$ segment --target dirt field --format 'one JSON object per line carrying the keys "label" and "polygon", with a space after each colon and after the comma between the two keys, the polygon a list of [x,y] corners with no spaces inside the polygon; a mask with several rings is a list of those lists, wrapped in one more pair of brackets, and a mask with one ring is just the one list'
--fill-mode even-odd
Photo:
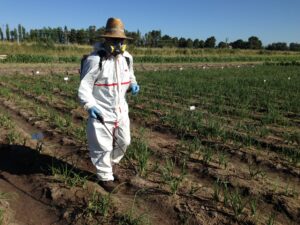
{"label": "dirt field", "polygon": [[[180,121],[181,127],[173,124],[169,117],[182,110],[181,93],[172,95],[169,100],[165,97],[167,92],[176,92],[176,87],[164,85],[155,98],[154,93],[156,82],[150,83],[149,77],[156,75],[146,73],[137,78],[141,80],[141,94],[139,98],[129,97],[132,135],[133,139],[127,154],[140,174],[135,176],[134,170],[126,158],[119,164],[113,166],[117,177],[116,188],[111,194],[98,184],[95,175],[95,170],[90,161],[86,145],[85,126],[87,115],[77,102],[76,89],[78,82],[77,68],[72,65],[67,66],[15,65],[1,65],[0,98],[0,224],[40,224],[169,224],[283,224],[300,224],[300,201],[299,134],[300,116],[297,102],[285,105],[279,95],[274,104],[278,105],[278,117],[262,124],[270,116],[261,108],[242,117],[240,111],[233,111],[239,107],[230,105],[225,96],[220,105],[225,106],[219,111],[212,107],[214,96],[193,96],[188,99],[184,95],[183,102],[189,101],[186,106],[195,105],[201,115],[188,114],[190,118],[185,117]],[[202,71],[218,69],[230,70],[227,74],[233,74],[244,65],[239,64],[183,64],[181,65],[137,65],[136,71],[185,71],[189,66],[195,71]],[[209,117],[222,124],[222,128],[215,132],[217,125],[208,123],[202,126],[197,121],[208,121]],[[293,89],[299,82],[299,67],[290,69],[295,78]],[[190,121],[195,115],[195,123],[184,128],[185,121]],[[216,77],[217,83],[221,83],[225,77]],[[299,97],[299,91],[291,93],[295,98]],[[71,79],[67,82],[62,82],[65,75]],[[284,106],[290,107],[288,111],[281,111]],[[257,129],[251,130],[253,123]],[[250,68],[255,64],[245,65]],[[240,73],[246,74],[248,69]],[[214,79],[207,75],[208,80]],[[188,72],[184,76],[191,76]],[[225,133],[228,139],[224,140]]]}
{"label": "dirt field", "polygon": [[[3,64],[0,63],[1,74],[9,75],[10,74],[21,74],[30,75],[37,74],[42,75],[57,74],[59,73],[67,75],[74,74],[78,74],[79,68],[79,64],[69,63],[56,63],[52,64],[48,63],[44,64],[43,63],[35,64],[27,64],[29,63],[21,64],[15,64],[11,63]],[[176,70],[181,68],[186,69],[188,68],[195,69],[206,67],[206,68],[225,67],[246,66],[250,66],[262,64],[262,62],[245,62],[247,63],[239,62],[234,62],[230,63],[181,63],[183,64],[177,63],[160,63],[162,64],[154,63],[135,63],[134,68],[135,66],[135,71],[151,71],[172,70]]]}

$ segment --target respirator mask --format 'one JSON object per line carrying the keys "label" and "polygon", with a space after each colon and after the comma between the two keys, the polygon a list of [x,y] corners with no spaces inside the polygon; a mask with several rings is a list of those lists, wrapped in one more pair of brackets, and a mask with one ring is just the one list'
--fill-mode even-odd
{"label": "respirator mask", "polygon": [[105,42],[105,47],[107,52],[111,54],[116,56],[116,55],[124,53],[124,52],[126,49],[126,44],[124,44],[124,40],[122,39],[116,38],[114,39],[107,39]]}

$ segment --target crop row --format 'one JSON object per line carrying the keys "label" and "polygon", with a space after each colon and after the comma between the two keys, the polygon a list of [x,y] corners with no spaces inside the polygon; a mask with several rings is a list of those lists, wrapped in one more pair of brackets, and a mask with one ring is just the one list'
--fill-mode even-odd
{"label": "crop row", "polygon": [[[146,120],[146,117],[157,123],[183,135],[196,134],[201,136],[221,138],[225,141],[232,140],[249,145],[261,145],[274,147],[274,145],[259,141],[256,137],[265,137],[272,136],[275,129],[269,129],[270,125],[282,128],[276,135],[280,135],[282,147],[275,147],[276,151],[282,152],[286,155],[291,157],[294,162],[299,161],[299,154],[293,150],[293,145],[299,142],[299,130],[295,125],[298,117],[299,101],[297,101],[299,80],[297,75],[298,71],[296,67],[263,66],[255,68],[247,68],[201,71],[155,72],[141,73],[138,77],[142,90],[138,97],[128,97],[131,105],[131,113],[142,120]],[[18,88],[36,95],[43,95],[50,103],[54,91],[62,102],[71,109],[76,106],[76,94],[79,83],[78,77],[72,77],[66,82],[63,75],[27,77],[16,76],[19,83],[15,84]],[[70,98],[60,97],[60,92],[66,93]],[[286,118],[287,113],[292,113],[296,118]],[[191,103],[196,106],[196,110],[189,111]],[[2,77],[2,79],[9,83],[9,77]],[[290,126],[288,131],[286,126]],[[280,106],[283,103],[285,107]]]}
{"label": "crop row", "polygon": [[[258,61],[263,62],[279,62],[283,64],[286,63],[292,63],[296,65],[300,60],[300,56],[295,55],[295,56],[291,55],[287,56],[170,56],[161,56],[137,56],[133,59],[137,63],[181,63],[204,62],[254,62]],[[80,56],[62,56],[38,55],[18,54],[13,55],[8,55],[6,59],[0,61],[2,63],[62,63],[79,63],[81,58]]]}

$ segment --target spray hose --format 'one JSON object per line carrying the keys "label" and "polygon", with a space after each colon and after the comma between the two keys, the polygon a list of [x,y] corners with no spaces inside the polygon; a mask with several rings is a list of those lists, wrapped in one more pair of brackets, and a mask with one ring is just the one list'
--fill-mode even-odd
{"label": "spray hose", "polygon": [[108,128],[106,125],[102,116],[98,114],[96,114],[97,116],[98,121],[102,124],[112,137],[115,143],[117,143],[118,147],[120,148],[124,155],[127,161],[129,161],[130,164],[132,168],[133,168],[136,175],[138,174],[138,172],[136,168],[132,162],[127,156],[121,146],[118,142],[117,139]]}

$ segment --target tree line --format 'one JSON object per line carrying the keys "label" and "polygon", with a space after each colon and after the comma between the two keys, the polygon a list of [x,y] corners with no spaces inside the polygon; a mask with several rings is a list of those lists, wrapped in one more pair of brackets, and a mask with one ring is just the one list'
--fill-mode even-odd
{"label": "tree line", "polygon": [[[266,46],[263,46],[261,41],[258,37],[254,36],[249,37],[247,41],[241,39],[231,42],[227,40],[217,43],[216,38],[213,36],[209,37],[205,40],[177,37],[172,37],[168,35],[162,35],[161,30],[153,30],[148,32],[143,36],[139,30],[136,32],[125,31],[126,34],[134,39],[129,41],[129,43],[138,47],[147,47],[160,48],[167,47],[190,48],[222,48],[245,49],[256,49],[279,50],[286,51],[284,50],[300,51],[300,43],[292,43],[288,44],[284,42],[280,42],[272,43]],[[26,41],[43,42],[49,44],[59,43],[60,44],[92,44],[99,40],[98,36],[104,33],[105,27],[96,28],[96,26],[90,26],[86,29],[68,29],[67,26],[54,28],[49,27],[45,27],[41,29],[30,29],[28,32],[20,23],[17,28],[11,29],[7,23],[4,31],[0,27],[0,40],[3,41],[22,42]]]}

